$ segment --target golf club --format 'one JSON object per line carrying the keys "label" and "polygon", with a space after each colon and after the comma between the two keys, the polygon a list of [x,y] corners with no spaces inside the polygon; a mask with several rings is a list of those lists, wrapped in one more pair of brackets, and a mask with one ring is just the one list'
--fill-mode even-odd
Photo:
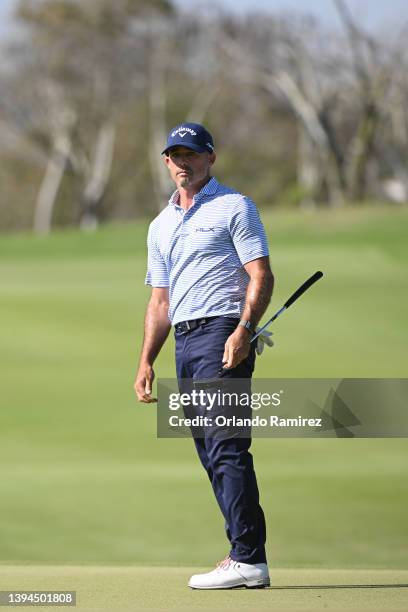
{"label": "golf club", "polygon": [[[288,308],[308,289],[318,280],[323,276],[323,272],[317,271],[308,279],[290,296],[281,309],[266,322],[253,337],[250,343],[254,342],[263,331],[281,314]],[[223,376],[227,370],[221,367],[218,373],[219,378]]]}
{"label": "golf club", "polygon": [[251,344],[277,317],[281,314],[288,308],[308,289],[317,281],[323,276],[323,272],[317,271],[298,288],[289,298],[278,312],[261,327],[251,340]]}

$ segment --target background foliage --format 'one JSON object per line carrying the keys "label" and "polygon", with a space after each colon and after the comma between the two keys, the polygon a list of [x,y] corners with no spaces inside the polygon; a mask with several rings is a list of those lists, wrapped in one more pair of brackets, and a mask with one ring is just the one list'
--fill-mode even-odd
{"label": "background foliage", "polygon": [[45,235],[55,226],[79,226],[88,230],[110,220],[152,216],[164,206],[172,189],[159,155],[169,128],[183,120],[203,121],[214,134],[219,155],[216,172],[222,181],[250,195],[263,209],[276,206],[337,207],[349,201],[406,203],[408,196],[407,154],[408,150],[408,66],[404,23],[400,23],[387,37],[367,33],[352,18],[345,0],[334,0],[344,29],[333,32],[307,16],[282,17],[254,12],[240,17],[214,7],[182,12],[166,0],[86,0],[19,0],[16,12],[18,28],[12,42],[2,48],[3,60],[0,76],[0,176],[2,191],[0,198],[0,226],[3,230],[30,229]]}

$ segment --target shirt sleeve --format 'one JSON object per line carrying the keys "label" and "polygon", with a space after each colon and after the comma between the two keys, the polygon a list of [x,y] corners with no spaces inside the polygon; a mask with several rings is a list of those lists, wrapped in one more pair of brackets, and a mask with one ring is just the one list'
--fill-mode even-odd
{"label": "shirt sleeve", "polygon": [[268,243],[265,230],[254,202],[248,198],[243,197],[234,209],[230,222],[230,233],[236,250],[240,260],[243,265],[255,259],[269,255]]}
{"label": "shirt sleeve", "polygon": [[168,274],[166,266],[155,239],[155,232],[151,224],[148,233],[147,243],[148,251],[147,274],[146,272],[145,284],[154,287],[168,287],[169,283]]}

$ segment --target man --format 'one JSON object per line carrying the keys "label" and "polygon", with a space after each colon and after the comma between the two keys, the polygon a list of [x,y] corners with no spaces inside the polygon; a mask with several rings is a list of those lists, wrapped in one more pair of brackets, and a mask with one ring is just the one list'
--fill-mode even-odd
{"label": "man", "polygon": [[[171,177],[177,188],[171,197],[168,205],[151,223],[148,234],[148,267],[146,283],[152,286],[151,297],[146,311],[144,337],[135,389],[138,399],[147,403],[152,401],[153,364],[173,325],[175,329],[177,375],[180,388],[186,389],[186,381],[217,378],[221,372],[224,378],[251,379],[255,361],[255,346],[249,342],[270,300],[273,288],[273,276],[270,268],[267,239],[255,205],[250,199],[219,183],[209,174],[216,158],[212,136],[202,125],[184,122],[170,131],[163,155]],[[227,536],[231,545],[230,553],[213,571],[191,577],[188,586],[199,589],[230,588],[239,586],[262,588],[270,585],[265,550],[266,529],[251,455],[249,451],[251,437],[219,439],[208,437],[194,437],[198,455],[210,479],[217,501],[224,516]]]}

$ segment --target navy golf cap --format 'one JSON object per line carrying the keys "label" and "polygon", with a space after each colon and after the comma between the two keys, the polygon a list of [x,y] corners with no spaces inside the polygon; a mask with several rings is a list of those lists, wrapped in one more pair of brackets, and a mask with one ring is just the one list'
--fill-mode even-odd
{"label": "navy golf cap", "polygon": [[214,150],[214,143],[211,135],[201,124],[187,122],[178,125],[171,130],[168,135],[166,148],[162,152],[162,154],[166,153],[171,147],[182,146],[189,148],[199,153],[207,152],[212,153]]}

